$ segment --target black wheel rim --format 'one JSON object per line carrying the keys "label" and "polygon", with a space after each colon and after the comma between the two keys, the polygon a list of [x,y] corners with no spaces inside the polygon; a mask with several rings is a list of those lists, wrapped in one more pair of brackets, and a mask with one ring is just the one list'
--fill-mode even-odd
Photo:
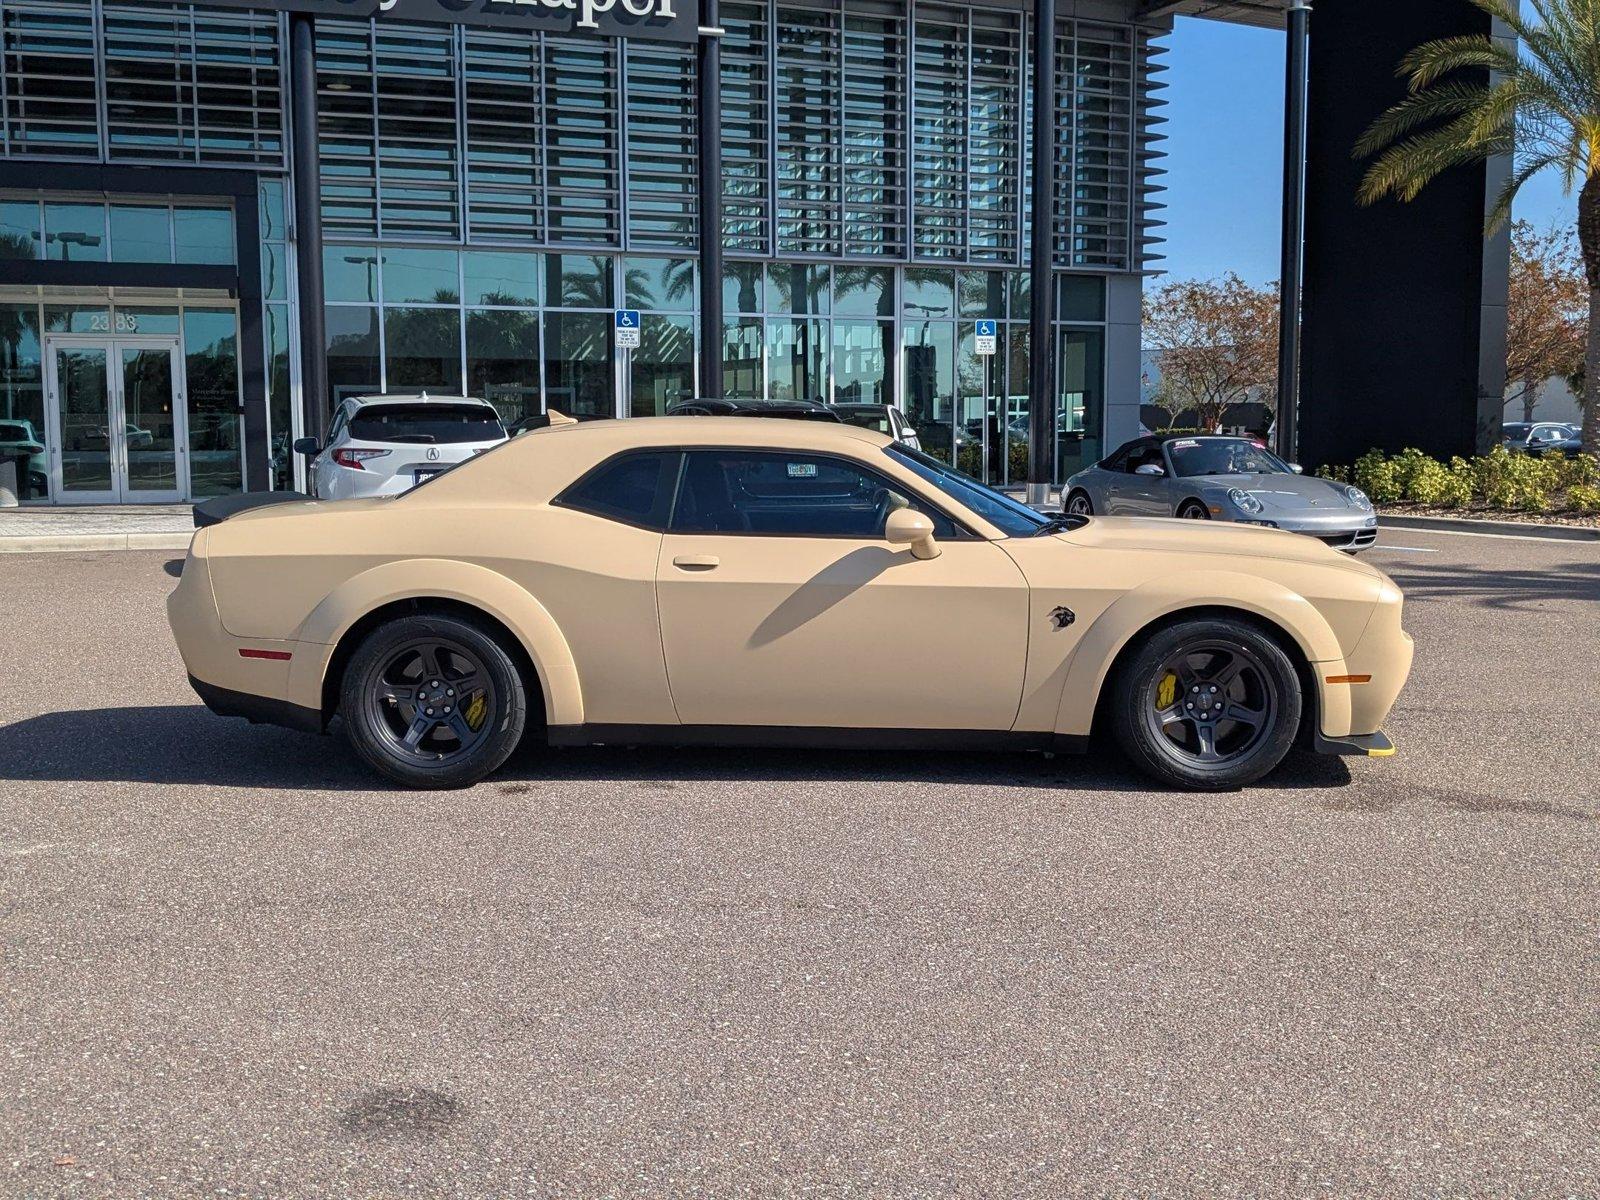
{"label": "black wheel rim", "polygon": [[489,735],[495,724],[497,703],[484,665],[475,653],[456,643],[441,639],[422,639],[401,645],[386,658],[368,688],[367,703],[374,727],[393,752],[418,764],[436,765],[454,761],[474,751]]}
{"label": "black wheel rim", "polygon": [[1266,741],[1276,724],[1280,706],[1278,688],[1264,662],[1252,650],[1240,644],[1209,642],[1183,648],[1162,664],[1147,687],[1142,708],[1147,725],[1167,751],[1185,761],[1206,767],[1224,767],[1248,758]]}
{"label": "black wheel rim", "polygon": [[1203,507],[1195,504],[1189,504],[1179,514],[1180,518],[1195,520],[1202,520],[1209,519],[1209,516]]}

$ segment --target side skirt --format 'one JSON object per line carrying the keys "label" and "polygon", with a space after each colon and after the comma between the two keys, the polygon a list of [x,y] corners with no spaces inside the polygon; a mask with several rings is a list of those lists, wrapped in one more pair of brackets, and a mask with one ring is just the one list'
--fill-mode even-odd
{"label": "side skirt", "polygon": [[1087,752],[1089,738],[1083,736],[1009,731],[900,729],[874,728],[676,725],[587,724],[548,727],[548,741],[551,746],[636,745],[834,749],[1044,752],[1078,755]]}

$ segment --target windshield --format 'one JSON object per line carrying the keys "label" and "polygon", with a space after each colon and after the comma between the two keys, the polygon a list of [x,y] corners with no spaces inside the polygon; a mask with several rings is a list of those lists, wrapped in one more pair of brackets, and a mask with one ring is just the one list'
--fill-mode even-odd
{"label": "windshield", "polygon": [[371,405],[356,412],[350,423],[350,435],[353,439],[365,441],[435,444],[482,442],[499,440],[506,435],[496,410],[488,406],[427,403]]}
{"label": "windshield", "polygon": [[1029,536],[1054,523],[1050,518],[954,469],[929,455],[897,443],[886,448],[885,452],[959,504],[979,515],[1010,536]]}
{"label": "windshield", "polygon": [[1211,439],[1185,439],[1167,443],[1167,450],[1177,476],[1188,477],[1219,475],[1292,473],[1287,464],[1247,439]]}
{"label": "windshield", "polygon": [[841,408],[836,410],[845,423],[864,428],[888,435],[892,435],[892,426],[886,409],[873,408],[858,410]]}

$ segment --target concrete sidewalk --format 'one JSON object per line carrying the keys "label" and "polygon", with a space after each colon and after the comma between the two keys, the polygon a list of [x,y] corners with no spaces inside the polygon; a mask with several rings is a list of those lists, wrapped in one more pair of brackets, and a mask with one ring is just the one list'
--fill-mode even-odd
{"label": "concrete sidewalk", "polygon": [[139,550],[186,550],[194,531],[192,507],[186,504],[73,507],[36,506],[0,509],[0,554],[64,551]]}

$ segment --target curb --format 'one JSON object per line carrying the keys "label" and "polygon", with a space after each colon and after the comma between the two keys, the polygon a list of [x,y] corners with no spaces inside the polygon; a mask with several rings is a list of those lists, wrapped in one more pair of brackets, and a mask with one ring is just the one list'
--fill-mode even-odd
{"label": "curb", "polygon": [[1600,528],[1590,527],[1553,525],[1529,522],[1518,522],[1406,515],[1391,515],[1379,512],[1380,529],[1401,529],[1417,531],[1467,533],[1491,536],[1507,536],[1581,542],[1600,541]]}
{"label": "curb", "polygon": [[147,550],[187,550],[192,538],[190,533],[158,533],[56,535],[28,535],[0,537],[0,554],[101,551]]}

